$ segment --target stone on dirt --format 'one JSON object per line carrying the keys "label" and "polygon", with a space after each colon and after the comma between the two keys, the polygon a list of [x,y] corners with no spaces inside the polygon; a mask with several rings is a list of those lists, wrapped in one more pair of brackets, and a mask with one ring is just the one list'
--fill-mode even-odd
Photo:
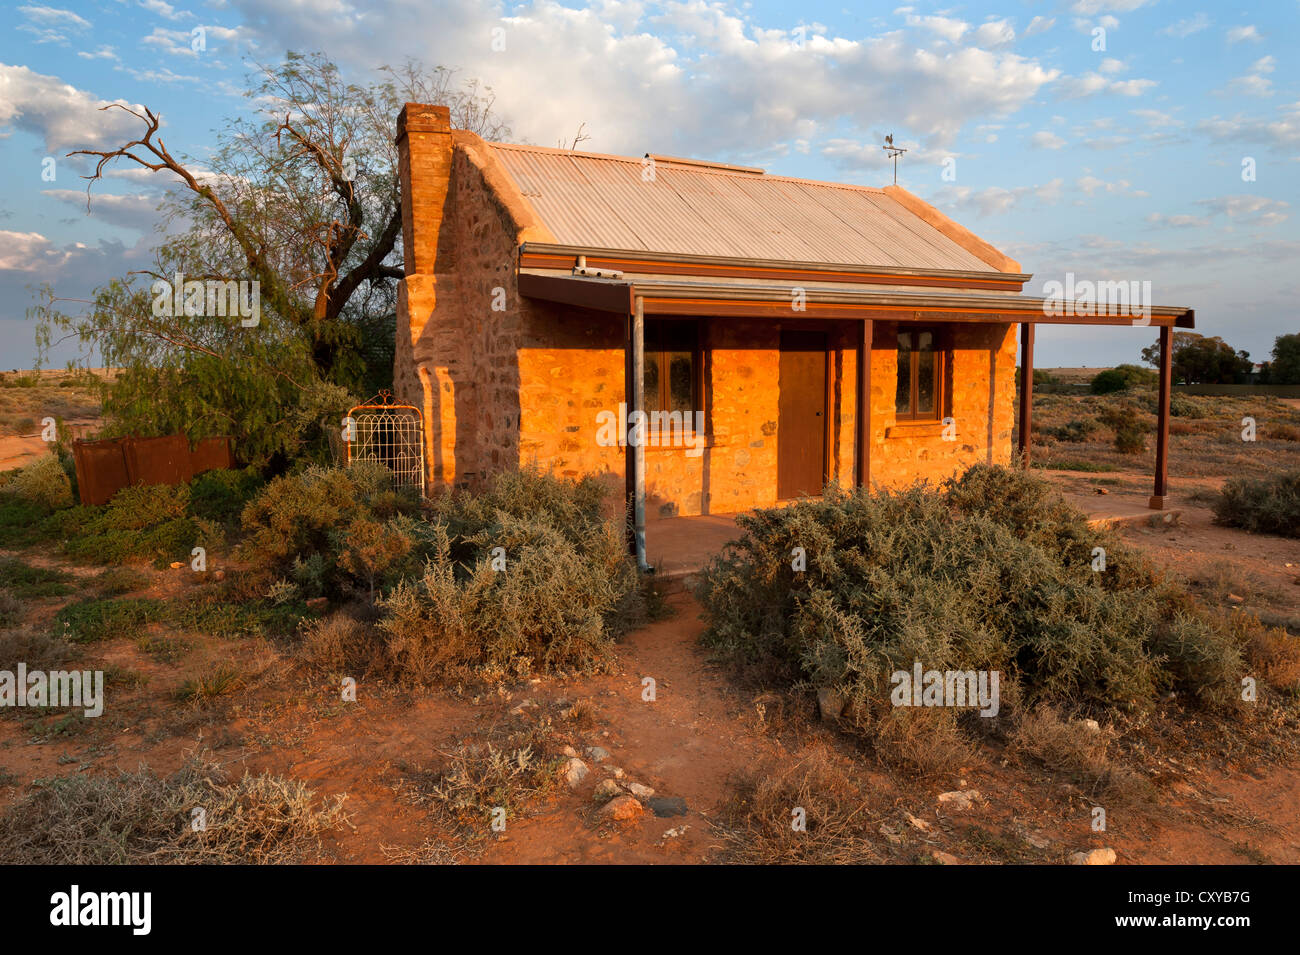
{"label": "stone on dirt", "polygon": [[640,799],[649,799],[655,795],[655,789],[635,781],[631,781],[626,784],[628,790],[635,796]]}
{"label": "stone on dirt", "polygon": [[565,765],[563,774],[566,782],[570,788],[575,788],[580,785],[589,773],[587,765],[580,759],[575,757],[568,759]]}
{"label": "stone on dirt", "polygon": [[939,794],[938,799],[939,803],[955,811],[964,811],[971,808],[976,800],[980,799],[980,792],[973,790],[966,790],[962,791],[952,791]]}
{"label": "stone on dirt", "polygon": [[657,817],[662,818],[687,814],[688,810],[685,800],[679,797],[654,797],[648,799],[647,804]]}
{"label": "stone on dirt", "polygon": [[621,795],[609,801],[599,811],[599,818],[605,821],[626,821],[639,818],[644,811],[643,805],[636,799],[629,795]]}
{"label": "stone on dirt", "polygon": [[1113,865],[1117,860],[1116,851],[1110,848],[1100,848],[1084,852],[1080,851],[1073,853],[1070,857],[1070,865]]}
{"label": "stone on dirt", "polygon": [[593,798],[598,802],[606,802],[622,794],[622,790],[618,783],[612,779],[603,779],[596,787],[594,791]]}
{"label": "stone on dirt", "polygon": [[819,713],[823,720],[832,721],[839,718],[845,706],[844,697],[835,688],[823,687],[818,689],[817,694]]}

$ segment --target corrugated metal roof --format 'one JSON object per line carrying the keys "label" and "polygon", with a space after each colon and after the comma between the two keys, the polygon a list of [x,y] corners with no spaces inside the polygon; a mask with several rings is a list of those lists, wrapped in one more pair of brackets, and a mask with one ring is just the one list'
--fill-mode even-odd
{"label": "corrugated metal roof", "polygon": [[642,180],[642,160],[510,144],[491,144],[497,157],[559,244],[674,254],[732,256],[807,262],[846,263],[907,268],[991,271],[996,269],[877,189],[734,171],[704,166],[657,161],[653,181]]}

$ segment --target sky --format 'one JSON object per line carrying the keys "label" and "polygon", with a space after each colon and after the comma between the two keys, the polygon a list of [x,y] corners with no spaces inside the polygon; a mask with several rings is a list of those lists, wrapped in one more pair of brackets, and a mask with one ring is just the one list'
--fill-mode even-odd
{"label": "sky", "polygon": [[[25,314],[45,282],[62,298],[85,299],[97,285],[146,266],[157,243],[162,177],[122,167],[95,186],[88,211],[84,162],[65,156],[72,149],[117,147],[138,133],[139,122],[105,104],[146,105],[162,115],[164,143],[201,167],[226,119],[250,109],[242,93],[256,63],[277,63],[287,50],[323,52],[357,79],[412,57],[490,86],[514,140],[553,146],[584,128],[583,150],[640,156],[648,152],[760,166],[774,174],[883,186],[894,174],[881,146],[887,133],[909,150],[899,161],[898,181],[1021,263],[1032,293],[1065,278],[1151,282],[1154,303],[1194,307],[1198,330],[1265,360],[1276,336],[1300,330],[1300,66],[1287,39],[1300,36],[1300,0],[1246,5],[1165,0],[1067,0],[1051,3],[913,5],[763,0],[747,3],[412,0],[4,0],[0,46],[0,369],[31,367],[35,356],[33,328]],[[1037,366],[1098,366],[1133,361],[1154,336],[1150,328],[1039,327]],[[75,353],[65,346],[51,356],[58,364]]]}

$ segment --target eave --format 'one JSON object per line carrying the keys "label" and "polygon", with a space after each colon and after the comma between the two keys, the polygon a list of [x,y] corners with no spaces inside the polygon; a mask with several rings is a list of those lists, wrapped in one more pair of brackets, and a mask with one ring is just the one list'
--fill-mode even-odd
{"label": "eave", "polygon": [[[526,297],[627,315],[639,298],[645,314],[780,318],[792,321],[827,318],[926,321],[1194,328],[1194,310],[1179,306],[1151,306],[1149,317],[1126,314],[1056,314],[1048,306],[1061,304],[1041,297],[960,291],[905,290],[829,284],[813,287],[722,279],[688,281],[669,278],[611,279],[520,269],[519,292]],[[797,299],[802,309],[792,307]]]}

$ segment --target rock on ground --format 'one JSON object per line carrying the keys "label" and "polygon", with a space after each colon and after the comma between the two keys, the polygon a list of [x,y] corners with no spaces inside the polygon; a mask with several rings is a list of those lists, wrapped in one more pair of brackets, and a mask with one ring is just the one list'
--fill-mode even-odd
{"label": "rock on ground", "polygon": [[598,817],[603,821],[626,821],[639,818],[644,811],[643,805],[636,799],[629,795],[621,795],[609,801],[599,810]]}
{"label": "rock on ground", "polygon": [[1070,865],[1112,865],[1118,860],[1115,850],[1108,848],[1100,848],[1087,851],[1074,852],[1070,857]]}
{"label": "rock on ground", "polygon": [[580,785],[589,773],[587,765],[580,759],[575,757],[568,759],[564,767],[563,774],[566,782],[570,788],[575,788]]}

